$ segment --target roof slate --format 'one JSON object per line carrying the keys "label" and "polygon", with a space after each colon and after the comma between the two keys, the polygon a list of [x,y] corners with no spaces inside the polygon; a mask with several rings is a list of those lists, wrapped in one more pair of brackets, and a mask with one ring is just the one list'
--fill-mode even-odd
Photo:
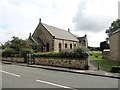
{"label": "roof slate", "polygon": [[74,41],[78,41],[78,39],[71,33],[65,30],[55,27],[42,23],[42,24],[52,35],[53,36],[56,38],[61,39],[70,40]]}
{"label": "roof slate", "polygon": [[32,36],[32,37],[35,41],[35,43],[36,41],[38,45],[46,46],[45,45],[45,44],[41,38],[40,37],[36,37]]}

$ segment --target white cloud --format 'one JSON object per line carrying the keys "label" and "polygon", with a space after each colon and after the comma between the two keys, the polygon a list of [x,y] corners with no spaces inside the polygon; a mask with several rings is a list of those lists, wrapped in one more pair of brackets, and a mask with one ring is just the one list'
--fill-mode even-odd
{"label": "white cloud", "polygon": [[[81,36],[82,36],[85,34],[89,35],[88,36],[89,44],[91,46],[98,46],[100,41],[101,41],[106,38],[104,31],[110,25],[111,21],[115,20],[117,17],[117,4],[118,0],[63,0],[65,1],[59,0],[1,0],[0,5],[0,38],[2,38],[0,41],[0,42],[4,42],[11,38],[13,36],[18,36],[21,38],[27,38],[30,32],[33,33],[33,32],[37,26],[38,22],[39,22],[39,18],[42,18],[42,22],[48,24],[61,28],[65,29],[70,28],[72,32]],[[96,34],[93,33],[97,30],[100,32]],[[73,18],[74,24],[72,21]]]}
{"label": "white cloud", "polygon": [[16,5],[16,3],[12,4],[14,3],[10,3],[6,1],[5,1],[1,3],[0,8],[2,8],[1,13],[2,13],[0,17],[1,22],[0,23],[1,34],[4,34],[2,35],[0,35],[1,39],[3,37],[1,36],[5,36],[3,38],[5,39],[1,41],[4,42],[8,39],[10,39],[10,37],[15,36],[20,36],[20,38],[27,38],[30,32],[34,32],[32,31],[36,28],[38,19],[37,20],[38,16],[38,10],[37,12],[38,7],[36,5],[29,3],[31,4],[27,3],[29,4],[20,3]]}
{"label": "white cloud", "polygon": [[114,1],[116,0],[82,0],[84,1],[80,3],[78,9],[78,11],[73,19],[73,22],[76,23],[76,30],[82,30],[90,32],[98,32],[102,31],[108,27],[112,21],[117,19],[117,15],[118,11],[117,8],[118,0]]}

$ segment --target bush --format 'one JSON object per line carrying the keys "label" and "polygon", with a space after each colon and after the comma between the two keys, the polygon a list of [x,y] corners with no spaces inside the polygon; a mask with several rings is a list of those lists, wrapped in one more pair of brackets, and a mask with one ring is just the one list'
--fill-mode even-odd
{"label": "bush", "polygon": [[24,58],[24,62],[26,62],[27,58],[27,54],[33,54],[33,52],[28,49],[21,49],[18,53],[15,49],[11,48],[8,48],[2,51],[2,56],[6,58],[9,57],[23,57]]}
{"label": "bush", "polygon": [[80,48],[77,48],[73,49],[66,49],[61,52],[61,56],[66,58],[70,58],[75,59],[73,58],[78,59],[87,59],[88,58],[88,54],[82,49]]}
{"label": "bush", "polygon": [[62,50],[60,53],[60,57],[69,58],[73,57],[73,53],[74,54],[72,50],[70,49],[64,49],[66,50]]}
{"label": "bush", "polygon": [[15,50],[11,48],[8,48],[3,51],[2,52],[2,56],[7,58],[8,57],[12,57],[14,53],[15,55],[16,51]]}
{"label": "bush", "polygon": [[27,54],[33,54],[33,52],[31,50],[27,49],[21,49],[20,54],[19,56],[24,58],[24,62],[27,62]]}
{"label": "bush", "polygon": [[44,53],[38,52],[40,53],[35,53],[35,57],[59,57],[59,53],[55,52],[48,52]]}
{"label": "bush", "polygon": [[85,50],[79,47],[78,47],[74,49],[65,49],[58,53],[56,52],[52,52],[42,53],[38,52],[40,53],[35,53],[35,57],[48,57],[61,58],[65,58],[78,59],[87,59],[88,57],[88,55]]}

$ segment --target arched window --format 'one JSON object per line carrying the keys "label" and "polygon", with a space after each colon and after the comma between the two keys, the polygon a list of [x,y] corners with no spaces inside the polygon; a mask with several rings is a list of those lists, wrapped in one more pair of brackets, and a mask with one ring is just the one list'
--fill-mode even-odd
{"label": "arched window", "polygon": [[74,47],[76,47],[76,44],[74,44]]}
{"label": "arched window", "polygon": [[70,49],[72,49],[72,44],[70,44]]}
{"label": "arched window", "polygon": [[61,47],[61,43],[59,43],[59,52],[60,52],[62,48]]}
{"label": "arched window", "polygon": [[65,43],[65,48],[67,48],[67,43]]}
{"label": "arched window", "polygon": [[49,44],[48,42],[46,46],[47,48],[47,52],[49,52]]}

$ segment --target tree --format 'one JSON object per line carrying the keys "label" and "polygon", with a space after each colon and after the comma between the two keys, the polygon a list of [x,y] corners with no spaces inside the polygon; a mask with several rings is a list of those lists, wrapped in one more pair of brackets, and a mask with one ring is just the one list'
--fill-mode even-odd
{"label": "tree", "polygon": [[11,48],[15,49],[18,53],[22,50],[20,49],[26,48],[26,45],[27,41],[20,39],[17,37],[13,36],[11,42],[10,40],[11,44],[10,42],[10,48]]}
{"label": "tree", "polygon": [[103,51],[105,49],[110,49],[109,44],[108,45],[107,41],[102,41],[104,42],[100,42],[100,51]]}
{"label": "tree", "polygon": [[108,35],[109,36],[115,31],[119,29],[120,27],[120,19],[116,19],[118,20],[112,22],[110,27],[108,27],[110,28],[106,30],[106,32]]}
{"label": "tree", "polygon": [[2,54],[2,56],[7,57],[16,56],[23,57],[26,62],[26,57],[28,53],[33,53],[32,50],[27,46],[29,46],[27,42],[27,40],[23,40],[18,37],[13,36],[12,39],[13,40],[8,41],[4,44],[5,48],[5,49]]}

